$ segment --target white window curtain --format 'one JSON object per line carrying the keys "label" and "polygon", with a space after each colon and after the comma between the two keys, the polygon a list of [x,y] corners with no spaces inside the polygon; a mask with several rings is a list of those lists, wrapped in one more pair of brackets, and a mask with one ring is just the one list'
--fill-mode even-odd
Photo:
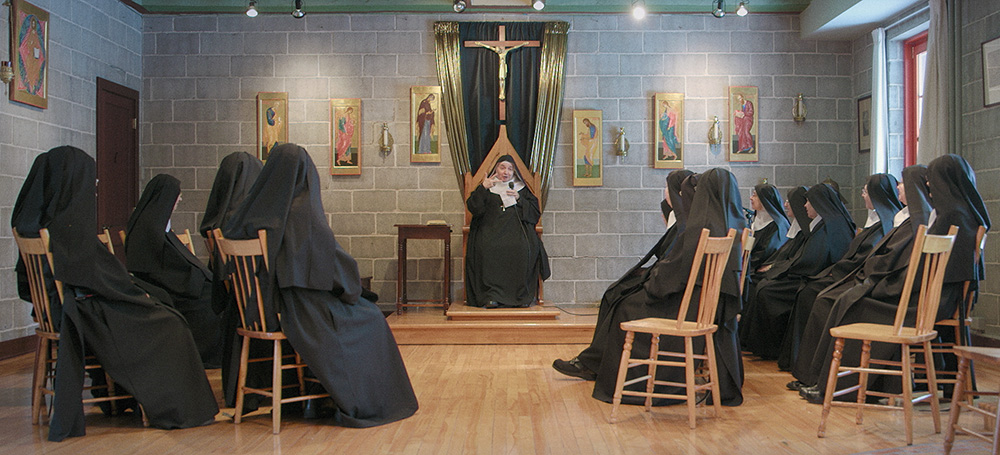
{"label": "white window curtain", "polygon": [[937,157],[949,153],[952,101],[950,96],[952,56],[948,22],[948,13],[946,0],[930,0],[930,21],[928,33],[927,55],[922,116],[916,160],[920,164],[926,164]]}
{"label": "white window curtain", "polygon": [[871,140],[870,163],[871,173],[883,173],[887,171],[888,153],[888,100],[886,38],[885,29],[880,27],[872,31],[873,46],[871,120]]}

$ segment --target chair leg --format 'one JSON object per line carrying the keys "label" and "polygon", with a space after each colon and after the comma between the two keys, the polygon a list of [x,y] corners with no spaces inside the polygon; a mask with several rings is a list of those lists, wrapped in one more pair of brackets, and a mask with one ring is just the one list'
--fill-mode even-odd
{"label": "chair leg", "polygon": [[859,388],[856,401],[858,405],[856,413],[856,424],[860,426],[863,422],[863,415],[864,405],[866,401],[867,393],[868,372],[863,370],[870,366],[871,344],[870,340],[863,340],[862,350],[859,367],[860,369],[858,378],[859,382]]}
{"label": "chair leg", "polygon": [[624,384],[627,373],[630,353],[634,337],[634,332],[627,330],[624,342],[622,355],[621,357],[615,391],[613,396],[612,411],[609,420],[610,423],[615,423],[617,420],[617,414],[619,406],[621,402]]}
{"label": "chair leg", "polygon": [[687,406],[689,425],[690,429],[696,429],[696,423],[695,406],[696,404],[694,370],[695,368],[693,354],[694,356],[693,341],[692,337],[684,337],[685,347],[685,378],[686,384]]}
{"label": "chair leg", "polygon": [[825,436],[825,427],[832,403],[833,395],[836,387],[838,371],[840,367],[844,342],[844,338],[836,338],[835,345],[833,354],[825,392],[820,424],[818,430],[817,436],[821,438]]}
{"label": "chair leg", "polygon": [[44,402],[44,394],[41,390],[47,382],[47,370],[49,347],[49,340],[39,336],[34,357],[34,373],[32,383],[32,407],[31,411],[32,425],[38,425],[40,420],[41,408]]}
{"label": "chair leg", "polygon": [[242,418],[245,393],[244,389],[246,384],[246,380],[248,364],[249,348],[249,337],[243,336],[240,358],[240,363],[238,371],[238,381],[236,395],[236,399],[234,415],[234,423],[239,424]]}
{"label": "chair leg", "polygon": [[[910,357],[910,350],[909,345],[902,344],[902,375],[901,379],[903,390],[903,397],[904,419],[906,442],[907,445],[912,445],[912,436],[913,430],[912,426],[913,410],[913,382],[912,384],[913,372]],[[927,376],[930,377],[930,371]]]}
{"label": "chair leg", "polygon": [[[112,378],[105,372],[104,372],[106,384],[108,397],[116,397],[115,384]],[[117,402],[119,400],[111,400],[109,403],[111,409],[112,415],[118,415]],[[102,369],[103,372],[103,366]]]}
{"label": "chair leg", "polygon": [[[924,355],[925,368],[928,378],[928,386],[930,397],[929,396],[934,422],[935,434],[941,433],[940,408],[938,393],[937,374],[935,365],[933,355]],[[931,354],[931,341],[924,341],[924,351]]]}
{"label": "chair leg", "polygon": [[714,414],[717,418],[721,417],[721,398],[717,363],[716,358],[716,352],[714,346],[714,339],[712,334],[705,335],[706,341],[706,350],[708,357],[709,375],[711,395],[713,402]]}
{"label": "chair leg", "polygon": [[272,387],[272,433],[277,435],[280,431],[280,427],[282,391],[282,350],[280,340],[274,340],[274,349]]}
{"label": "chair leg", "polygon": [[[953,444],[961,408],[964,404],[962,399],[965,389],[966,383],[963,379],[967,375],[969,359],[967,357],[959,356],[959,361],[957,373],[957,379],[952,398],[952,406],[949,415],[949,419],[944,440],[944,448],[945,454],[950,454]],[[996,447],[996,442],[997,434],[994,432],[994,447]]]}
{"label": "chair leg", "polygon": [[[299,392],[300,396],[306,395],[306,386],[304,374],[304,367],[296,367],[297,377],[299,385]],[[296,352],[294,359],[297,365],[302,365],[301,356]]]}
{"label": "chair leg", "polygon": [[[646,392],[650,394],[654,392],[657,365],[654,363],[658,358],[657,351],[658,353],[659,334],[655,333],[651,333],[651,340],[649,357],[650,363],[648,366],[648,373],[649,377],[646,383]],[[645,399],[645,412],[651,412],[652,396],[647,396]]]}

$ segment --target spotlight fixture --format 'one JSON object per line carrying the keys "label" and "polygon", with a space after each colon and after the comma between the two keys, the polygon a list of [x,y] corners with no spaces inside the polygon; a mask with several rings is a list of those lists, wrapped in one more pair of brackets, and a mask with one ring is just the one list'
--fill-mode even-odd
{"label": "spotlight fixture", "polygon": [[635,19],[642,19],[645,17],[647,10],[646,12],[645,4],[644,0],[636,0],[632,6],[632,14]]}
{"label": "spotlight fixture", "polygon": [[535,10],[540,11],[545,8],[545,0],[534,0],[533,4],[532,5]]}
{"label": "spotlight fixture", "polygon": [[307,13],[302,10],[303,4],[303,0],[294,0],[294,9],[291,14],[293,18],[299,19],[303,18]]}
{"label": "spotlight fixture", "polygon": [[713,0],[712,2],[713,8],[712,15],[717,18],[721,18],[725,16],[725,4],[724,0]]}
{"label": "spotlight fixture", "polygon": [[254,0],[250,0],[249,2],[249,6],[247,7],[246,14],[247,16],[253,18],[257,16],[258,15],[258,11],[256,7],[256,1]]}
{"label": "spotlight fixture", "polygon": [[741,1],[736,11],[736,14],[741,17],[745,16],[748,14],[748,10],[746,6],[747,3],[750,3],[745,1]]}
{"label": "spotlight fixture", "polygon": [[467,5],[465,0],[454,0],[453,6],[453,10],[457,13],[461,13],[465,10]]}

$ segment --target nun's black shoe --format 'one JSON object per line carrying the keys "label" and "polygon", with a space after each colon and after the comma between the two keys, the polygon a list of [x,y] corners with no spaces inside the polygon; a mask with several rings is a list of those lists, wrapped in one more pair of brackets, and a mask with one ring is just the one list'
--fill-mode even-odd
{"label": "nun's black shoe", "polygon": [[318,419],[333,416],[336,410],[333,404],[332,398],[313,398],[305,401],[303,408],[303,418],[308,419]]}
{"label": "nun's black shoe", "polygon": [[800,381],[796,380],[795,380],[786,384],[786,386],[789,390],[798,391],[807,386],[806,384]]}
{"label": "nun's black shoe", "polygon": [[824,400],[824,395],[820,392],[818,388],[804,388],[800,390],[800,395],[808,402],[814,404],[823,404]]}
{"label": "nun's black shoe", "polygon": [[560,359],[555,360],[552,365],[555,370],[565,375],[591,381],[596,380],[597,374],[586,367],[580,362],[578,358],[574,358],[568,361]]}

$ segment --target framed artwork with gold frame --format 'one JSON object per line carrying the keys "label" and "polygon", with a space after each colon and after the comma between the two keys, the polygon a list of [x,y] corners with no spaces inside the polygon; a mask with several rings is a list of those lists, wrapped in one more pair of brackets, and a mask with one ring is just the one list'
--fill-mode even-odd
{"label": "framed artwork with gold frame", "polygon": [[729,162],[757,162],[759,158],[759,144],[757,115],[758,111],[758,86],[730,86],[728,96],[730,109],[729,122],[730,137]]}
{"label": "framed artwork with gold frame", "polygon": [[684,122],[684,93],[657,93],[654,97],[654,169],[679,169],[683,167]]}
{"label": "framed artwork with gold frame", "polygon": [[49,61],[49,13],[23,0],[12,0],[10,4],[11,23],[10,52],[14,76],[9,89],[10,100],[45,109],[47,108],[47,85]]}
{"label": "framed artwork with gold frame", "polygon": [[603,133],[603,114],[601,110],[573,110],[573,186],[603,186],[603,159],[602,155]]}
{"label": "framed artwork with gold frame", "polygon": [[362,141],[361,126],[361,100],[357,98],[350,98],[346,99],[330,99],[331,125],[331,158],[330,175],[361,175],[361,147]]}
{"label": "framed artwork with gold frame", "polygon": [[257,154],[262,161],[266,161],[270,151],[276,144],[288,142],[288,97],[287,92],[258,92],[257,97]]}
{"label": "framed artwork with gold frame", "polygon": [[441,86],[436,86],[411,86],[410,103],[411,133],[410,162],[416,162],[441,163],[440,141],[442,122],[440,118],[441,101]]}

